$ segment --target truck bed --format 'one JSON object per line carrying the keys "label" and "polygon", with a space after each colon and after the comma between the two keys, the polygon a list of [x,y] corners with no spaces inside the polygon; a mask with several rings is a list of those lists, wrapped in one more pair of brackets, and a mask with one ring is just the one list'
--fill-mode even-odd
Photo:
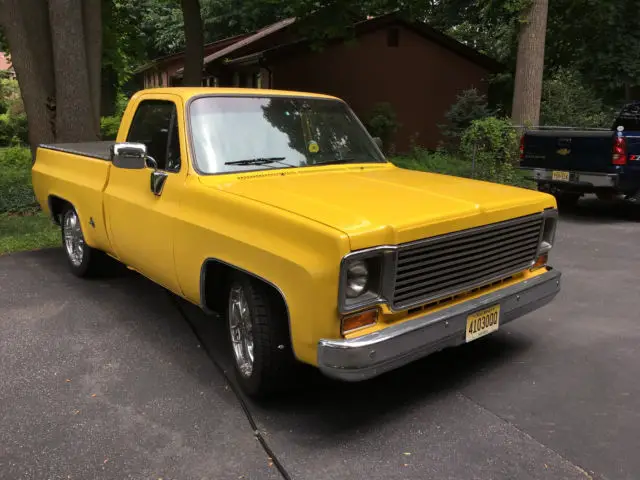
{"label": "truck bed", "polygon": [[97,141],[95,142],[71,143],[41,144],[39,147],[40,148],[64,152],[103,160],[110,161],[110,147],[116,142],[110,141]]}

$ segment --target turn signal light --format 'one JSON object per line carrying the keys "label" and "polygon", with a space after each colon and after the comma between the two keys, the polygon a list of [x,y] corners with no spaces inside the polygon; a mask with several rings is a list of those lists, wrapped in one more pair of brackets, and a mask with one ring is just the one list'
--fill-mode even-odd
{"label": "turn signal light", "polygon": [[538,257],[531,268],[531,270],[533,270],[541,268],[547,265],[548,261],[548,254],[543,254]]}
{"label": "turn signal light", "polygon": [[378,316],[378,310],[367,310],[369,311],[362,312],[355,315],[349,316],[342,319],[341,332],[344,335],[353,331],[366,327],[373,325],[377,322]]}

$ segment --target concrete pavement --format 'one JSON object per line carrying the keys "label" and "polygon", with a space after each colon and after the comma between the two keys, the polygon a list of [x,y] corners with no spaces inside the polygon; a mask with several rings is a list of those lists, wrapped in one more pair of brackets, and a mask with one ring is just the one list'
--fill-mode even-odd
{"label": "concrete pavement", "polygon": [[[274,403],[248,404],[264,437],[294,479],[533,479],[638,478],[637,433],[640,429],[640,365],[637,272],[640,261],[640,225],[630,212],[588,200],[563,217],[552,262],[564,272],[564,289],[554,303],[477,342],[438,354],[369,382],[350,385],[329,381],[310,369],[298,390]],[[77,280],[67,273],[61,250],[53,250],[0,257],[0,478],[171,478],[190,479],[281,478],[254,436],[234,395],[165,291],[131,272],[95,281]],[[223,369],[230,366],[221,323],[188,305],[182,305],[189,320]]]}

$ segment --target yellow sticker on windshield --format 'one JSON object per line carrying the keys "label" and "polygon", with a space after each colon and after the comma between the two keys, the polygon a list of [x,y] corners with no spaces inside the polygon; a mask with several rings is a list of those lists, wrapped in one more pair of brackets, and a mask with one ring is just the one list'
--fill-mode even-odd
{"label": "yellow sticker on windshield", "polygon": [[310,141],[308,145],[308,151],[311,153],[318,153],[320,148],[319,147],[318,143],[314,141]]}

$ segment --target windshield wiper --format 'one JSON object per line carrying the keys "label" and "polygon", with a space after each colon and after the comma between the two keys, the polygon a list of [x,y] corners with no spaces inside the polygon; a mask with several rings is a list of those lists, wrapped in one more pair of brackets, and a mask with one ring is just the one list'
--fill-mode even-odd
{"label": "windshield wiper", "polygon": [[294,167],[296,166],[282,161],[285,160],[285,157],[260,157],[256,158],[225,162],[224,165],[268,165],[274,163],[278,163],[290,167]]}
{"label": "windshield wiper", "polygon": [[338,159],[320,162],[315,163],[314,165],[324,165],[333,164],[350,163],[355,161],[356,159],[353,157],[346,157],[344,158]]}

